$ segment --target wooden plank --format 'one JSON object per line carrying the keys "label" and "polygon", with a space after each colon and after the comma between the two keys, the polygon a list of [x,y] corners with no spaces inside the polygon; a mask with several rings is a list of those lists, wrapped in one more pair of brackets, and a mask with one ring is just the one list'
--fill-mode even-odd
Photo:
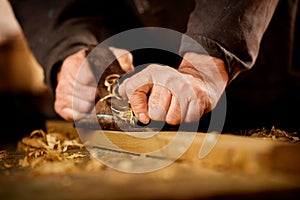
{"label": "wooden plank", "polygon": [[[176,161],[181,161],[190,162],[194,165],[204,166],[207,168],[230,171],[236,173],[241,173],[247,175],[270,173],[292,174],[300,179],[300,157],[296,155],[300,152],[300,143],[295,143],[276,141],[266,139],[249,137],[226,134],[222,134],[218,139],[218,141],[210,153],[204,159],[199,159],[199,152],[204,140],[206,133],[179,132],[181,139],[177,140],[170,151],[162,153],[161,156],[167,159],[176,156],[177,151],[185,146],[195,135],[195,138],[190,146],[184,154]],[[88,135],[90,134],[89,139],[85,138],[84,140],[94,141],[93,145],[110,149],[112,147],[103,142],[103,138],[106,138],[114,144],[119,151],[129,152],[139,154],[150,152],[161,149],[173,142],[175,137],[179,136],[177,132],[167,132],[147,133],[141,132],[127,133],[115,131],[90,131]],[[76,132],[73,126],[69,126],[69,132]],[[59,129],[56,123],[55,129]],[[154,136],[149,137],[149,133]]]}
{"label": "wooden plank", "polygon": [[[292,158],[299,145],[283,142],[277,142],[255,138],[242,137],[230,135],[222,135],[219,141],[210,153],[202,160],[198,160],[199,150],[206,134],[198,133],[196,137],[188,151],[176,162],[160,170],[150,173],[138,174],[124,173],[102,165],[97,162],[91,162],[87,156],[87,162],[79,163],[61,162],[49,162],[43,165],[44,169],[40,171],[38,166],[34,168],[18,168],[6,169],[0,168],[0,199],[36,199],[41,197],[45,199],[199,199],[249,198],[298,199],[300,188],[300,181],[298,173],[291,175],[287,172],[279,173],[283,169],[295,171],[295,168],[290,169],[285,165],[296,164]],[[77,135],[72,123],[53,121],[47,124],[48,131]],[[131,136],[118,132],[105,132],[116,144],[122,147],[131,149],[130,145],[137,144],[137,140],[132,143]],[[157,146],[169,144],[169,140],[175,136],[174,132],[156,135],[149,141],[160,142]],[[115,154],[111,154],[109,150],[102,150],[105,154],[115,162]],[[12,154],[9,147],[9,155],[18,160],[18,154]],[[147,146],[139,145],[140,150],[147,151]],[[273,156],[277,154],[281,154],[288,157],[282,158]],[[120,140],[125,138],[130,141],[125,142]],[[58,164],[60,170],[55,170]],[[271,168],[267,163],[272,163]],[[126,155],[120,151],[120,155]],[[136,156],[131,159],[136,160]]]}

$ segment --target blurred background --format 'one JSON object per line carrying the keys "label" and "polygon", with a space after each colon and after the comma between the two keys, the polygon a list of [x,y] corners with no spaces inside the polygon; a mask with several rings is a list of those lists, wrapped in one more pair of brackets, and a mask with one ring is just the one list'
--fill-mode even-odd
{"label": "blurred background", "polygon": [[41,67],[34,58],[29,49],[23,35],[20,27],[14,16],[10,5],[7,0],[0,0],[0,111],[1,115],[0,130],[0,140],[14,140],[28,134],[35,129],[44,129],[44,123],[47,118],[55,118],[56,115],[52,107],[53,98],[48,88],[44,83],[44,75]]}

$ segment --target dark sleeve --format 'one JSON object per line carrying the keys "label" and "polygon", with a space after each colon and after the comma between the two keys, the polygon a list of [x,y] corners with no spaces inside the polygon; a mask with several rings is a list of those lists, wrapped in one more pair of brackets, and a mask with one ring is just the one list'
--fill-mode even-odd
{"label": "dark sleeve", "polygon": [[53,90],[56,86],[56,75],[64,59],[68,56],[82,49],[86,49],[90,46],[96,45],[111,35],[136,25],[134,20],[134,16],[130,13],[130,9],[124,1],[116,1],[82,0],[47,0],[43,1],[39,0],[10,0],[17,19],[21,26],[30,48],[39,63],[45,69],[45,81]]}
{"label": "dark sleeve", "polygon": [[216,1],[206,0],[196,0],[195,10],[191,14],[189,20],[186,34],[198,42],[204,49],[198,48],[189,40],[182,39],[181,54],[183,55],[186,51],[191,51],[208,54],[224,60],[228,71],[230,81],[236,77],[240,72],[251,68],[255,62],[259,51],[261,41],[265,31],[267,28],[277,6],[279,0],[220,0]]}

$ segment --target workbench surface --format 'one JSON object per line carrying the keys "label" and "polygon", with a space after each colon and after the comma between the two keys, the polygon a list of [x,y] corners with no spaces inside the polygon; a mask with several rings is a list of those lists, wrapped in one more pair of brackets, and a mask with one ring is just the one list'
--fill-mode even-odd
{"label": "workbench surface", "polygon": [[[132,199],[204,199],[243,198],[250,199],[254,198],[287,199],[298,199],[300,188],[300,159],[299,155],[300,143],[293,143],[226,134],[222,134],[214,149],[203,160],[197,157],[205,133],[197,133],[196,137],[189,149],[177,160],[170,165],[154,172],[136,174],[121,172],[106,166],[91,157],[85,147],[67,150],[71,152],[80,153],[80,158],[50,162],[46,162],[26,167],[19,165],[20,160],[24,159],[25,152],[17,150],[17,143],[1,143],[1,150],[7,152],[7,156],[0,159],[0,199]],[[47,131],[52,132],[57,132],[76,135],[76,130],[71,123],[56,120],[47,122]],[[166,133],[164,139],[170,137],[171,133]],[[124,141],[120,142],[114,141],[120,145],[124,145]],[[114,132],[111,137],[118,136]]]}

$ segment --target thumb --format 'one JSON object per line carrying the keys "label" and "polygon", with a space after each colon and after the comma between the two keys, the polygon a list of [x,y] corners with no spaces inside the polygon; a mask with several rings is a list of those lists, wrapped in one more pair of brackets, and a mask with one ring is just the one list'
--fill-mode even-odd
{"label": "thumb", "polygon": [[113,47],[109,47],[109,49],[116,57],[122,69],[123,70],[127,73],[134,71],[133,61],[133,57],[131,53],[127,50],[125,49],[121,49]]}
{"label": "thumb", "polygon": [[144,124],[148,124],[150,120],[150,118],[148,114],[148,107],[147,96],[145,90],[149,90],[146,88],[149,88],[149,85],[146,85],[138,89],[134,92],[129,100],[133,111],[137,117],[139,121],[143,123]]}
{"label": "thumb", "polygon": [[[153,85],[154,84],[146,84],[137,88],[130,96],[129,100],[132,109],[139,121],[143,123],[144,124],[148,124],[150,120],[150,118],[148,114],[148,99],[147,94],[151,89]],[[122,84],[119,89],[120,93],[124,93],[123,94],[128,92],[128,85],[124,84]]]}

